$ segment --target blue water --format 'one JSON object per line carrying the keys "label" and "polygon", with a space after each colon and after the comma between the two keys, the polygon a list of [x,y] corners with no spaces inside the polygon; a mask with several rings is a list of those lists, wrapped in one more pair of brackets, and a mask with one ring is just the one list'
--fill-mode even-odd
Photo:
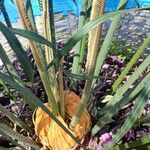
{"label": "blue water", "polygon": [[[56,13],[60,12],[64,14],[65,15],[67,15],[68,11],[70,11],[77,15],[79,15],[81,7],[81,1],[83,0],[76,0],[77,4],[77,6],[74,4],[72,0],[54,0],[54,12]],[[5,6],[8,12],[11,22],[15,22],[18,18],[19,17],[18,14],[17,10],[14,4],[9,0],[5,0]],[[105,11],[108,12],[116,10],[117,6],[118,6],[119,0],[106,0],[106,6]],[[33,8],[33,11],[36,16],[37,16],[41,15],[40,8],[39,10],[38,0],[31,0]],[[150,0],[138,0],[140,5],[140,7],[146,6],[150,6]],[[129,8],[133,8],[137,7],[137,5],[136,0],[129,0],[127,7]],[[3,16],[1,13],[0,18],[0,20],[3,20]]]}

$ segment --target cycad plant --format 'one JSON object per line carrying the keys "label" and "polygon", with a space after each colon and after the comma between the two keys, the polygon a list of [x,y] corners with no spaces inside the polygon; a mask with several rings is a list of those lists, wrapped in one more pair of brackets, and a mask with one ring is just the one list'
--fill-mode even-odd
{"label": "cycad plant", "polygon": [[[8,28],[4,24],[0,22],[0,29],[6,38],[12,49],[20,62],[26,77],[26,82],[21,81],[20,77],[17,75],[16,71],[1,45],[0,46],[0,56],[7,70],[8,76],[1,72],[0,73],[0,78],[4,84],[8,84],[17,90],[22,98],[24,100],[29,104],[30,108],[34,111],[32,116],[33,120],[34,128],[37,138],[42,145],[43,149],[66,150],[75,149],[78,145],[83,148],[87,149],[81,142],[89,131],[94,136],[100,129],[112,121],[112,117],[124,106],[130,102],[135,101],[133,109],[128,116],[118,132],[114,136],[111,142],[103,147],[99,147],[99,149],[111,149],[135,123],[150,96],[150,82],[149,84],[150,73],[143,74],[144,70],[148,68],[150,64],[150,56],[148,55],[140,65],[132,74],[126,82],[122,85],[122,81],[126,75],[137,61],[146,48],[150,43],[150,36],[147,37],[137,51],[131,60],[127,65],[112,87],[113,90],[111,98],[101,109],[99,113],[99,120],[96,124],[92,124],[90,115],[87,109],[87,105],[90,100],[91,93],[96,84],[96,79],[100,78],[99,74],[106,58],[108,54],[108,51],[113,35],[117,28],[121,15],[130,11],[135,11],[139,9],[125,10],[123,9],[128,1],[129,0],[120,0],[118,10],[112,13],[104,14],[105,0],[82,1],[82,14],[85,16],[81,16],[79,20],[79,27],[77,33],[72,37],[68,41],[61,50],[57,50],[56,44],[54,23],[53,2],[52,0],[44,0],[39,1],[42,10],[43,22],[44,36],[38,35],[30,0],[15,0],[15,2],[19,12],[21,20],[25,30]],[[32,66],[20,43],[16,37],[15,34],[22,36],[29,39],[31,51],[47,97],[46,103],[43,102],[31,92],[30,88],[34,81]],[[67,75],[71,77],[77,77],[72,82],[74,89],[78,83],[77,79],[86,80],[81,98],[73,92],[71,90],[67,91],[64,90],[63,79],[63,75],[66,71],[63,67],[63,62],[64,56],[68,54],[75,46],[74,59],[71,72],[67,71]],[[0,122],[0,134],[4,136],[16,145],[24,149],[28,149],[31,147],[34,149],[40,149],[41,147],[33,140],[14,131],[8,126]],[[0,105],[1,111],[7,115],[14,123],[27,131],[32,137],[33,133],[32,128],[27,125],[22,121],[9,112],[4,107]],[[102,23],[110,18],[112,22],[104,40],[101,44],[101,23]],[[81,71],[83,60],[84,62],[83,56],[87,52],[85,70]],[[58,77],[56,75],[56,70],[59,70]],[[90,16],[86,14],[90,11]],[[147,141],[142,144],[147,145]],[[20,144],[22,141],[24,145]]]}

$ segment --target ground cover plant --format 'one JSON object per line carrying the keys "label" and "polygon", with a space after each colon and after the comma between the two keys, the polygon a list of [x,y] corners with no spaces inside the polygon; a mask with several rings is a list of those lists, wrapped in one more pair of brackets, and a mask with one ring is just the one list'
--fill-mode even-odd
{"label": "ground cover plant", "polygon": [[[5,141],[5,137],[9,142],[13,149],[15,145],[23,149],[52,149],[56,150],[83,149],[117,149],[149,149],[150,138],[146,136],[142,136],[142,138],[137,138],[132,142],[124,143],[124,138],[137,127],[143,127],[144,130],[148,131],[149,115],[145,113],[141,115],[142,111],[145,110],[150,96],[150,75],[149,71],[150,61],[150,56],[146,55],[140,64],[138,61],[150,43],[150,35],[146,37],[140,47],[130,56],[121,61],[117,56],[110,56],[110,47],[112,43],[113,37],[122,14],[132,11],[142,10],[147,8],[125,9],[128,0],[120,0],[117,11],[110,13],[104,14],[105,0],[83,0],[81,14],[79,18],[78,31],[65,43],[56,43],[54,21],[53,4],[53,0],[39,0],[43,17],[43,36],[39,35],[37,30],[30,0],[15,0],[15,4],[18,10],[24,29],[14,29],[0,22],[0,30],[4,35],[13,51],[15,52],[17,60],[12,63],[1,44],[0,47],[0,57],[3,62],[5,69],[0,70],[0,87],[4,98],[0,105],[0,109],[2,117],[7,116],[4,121],[0,121],[0,131],[1,139]],[[30,49],[26,53],[15,35],[19,35],[29,39],[30,45]],[[102,28],[100,24],[109,19],[111,20],[111,24],[103,41],[101,39]],[[19,103],[19,111],[9,110],[6,105],[12,103]],[[2,149],[5,149],[6,145],[3,145]],[[113,129],[115,125],[118,129]],[[127,110],[127,114],[123,112]]]}

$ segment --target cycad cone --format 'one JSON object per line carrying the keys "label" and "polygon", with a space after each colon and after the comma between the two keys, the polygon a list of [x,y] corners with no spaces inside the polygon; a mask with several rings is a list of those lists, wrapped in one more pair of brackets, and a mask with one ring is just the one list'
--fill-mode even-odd
{"label": "cycad cone", "polygon": [[[41,143],[48,148],[54,150],[70,150],[75,148],[77,144],[58,124],[54,121],[40,108],[39,108],[34,112],[33,117],[33,121],[35,128],[36,135],[37,135]],[[64,92],[65,114],[65,121],[60,117],[62,116],[58,116],[59,121],[67,128],[69,129],[68,124],[78,108],[80,103],[80,98],[74,93],[69,91],[65,91],[67,92]],[[81,139],[85,138],[84,137],[90,129],[91,127],[90,115],[89,114],[86,109],[86,111],[83,114],[79,122],[73,131],[70,130],[75,137],[81,140]],[[51,107],[48,102],[44,105],[47,106],[50,111],[51,109]]]}

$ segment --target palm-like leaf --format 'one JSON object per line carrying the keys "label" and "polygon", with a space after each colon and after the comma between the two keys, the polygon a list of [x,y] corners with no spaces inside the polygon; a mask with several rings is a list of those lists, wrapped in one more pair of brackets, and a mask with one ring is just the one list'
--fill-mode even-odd
{"label": "palm-like leaf", "polygon": [[150,138],[149,137],[145,137],[136,141],[130,142],[127,143],[114,146],[111,150],[121,150],[125,149],[130,150],[136,149],[137,150],[146,150],[150,149],[150,143],[149,145],[150,141]]}
{"label": "palm-like leaf", "polygon": [[24,129],[31,134],[33,134],[33,129],[31,128],[27,125],[25,124],[27,123],[25,123],[19,119],[19,118],[15,116],[4,107],[0,104],[0,111],[4,113],[11,121],[18,125],[23,129]]}
{"label": "palm-like leaf", "polygon": [[3,63],[7,70],[10,76],[15,79],[16,78],[18,78],[18,76],[15,69],[12,64],[7,55],[1,44],[0,45],[0,57],[3,62]]}
{"label": "palm-like leaf", "polygon": [[33,80],[33,76],[32,65],[23,48],[22,47],[21,43],[19,41],[9,28],[7,28],[1,21],[0,23],[0,29],[1,31],[4,35],[9,43],[10,46],[15,53],[21,64],[23,68],[25,73],[28,80],[29,81],[33,82],[34,78]]}
{"label": "palm-like leaf", "polygon": [[150,97],[150,82],[148,81],[146,85],[141,91],[136,99],[135,104],[132,111],[131,112],[128,117],[125,121],[121,128],[117,133],[114,138],[110,143],[111,144],[107,144],[109,145],[105,147],[104,150],[108,150],[118,142],[119,142],[119,141],[130,128],[132,127],[136,120],[139,116],[140,114],[147,102],[149,97]]}
{"label": "palm-like leaf", "polygon": [[130,61],[122,72],[120,76],[119,76],[115,82],[112,87],[113,89],[113,91],[114,93],[123,79],[127,74],[129,71],[137,61],[141,55],[148,46],[150,43],[150,36],[148,36],[144,41],[143,43],[134,55]]}
{"label": "palm-like leaf", "polygon": [[[46,69],[46,64],[47,66],[42,50],[42,45],[36,43],[30,40],[29,43],[30,41],[31,50],[37,67],[42,81],[47,95],[50,102],[51,103],[53,112],[56,112],[54,113],[58,114],[59,109],[56,101],[51,88],[50,79],[48,75],[48,73]],[[16,4],[19,11],[20,16],[23,23],[24,27],[27,31],[31,31],[35,28],[33,28],[28,16],[27,11],[25,7],[24,2],[23,0],[16,0]]]}
{"label": "palm-like leaf", "polygon": [[[80,67],[80,62],[82,63],[82,60],[84,59],[82,59],[80,60],[81,56],[83,58],[83,54],[85,50],[84,48],[85,48],[83,45],[83,49],[81,46],[84,44],[82,43],[86,41],[83,41],[87,39],[86,38],[85,36],[81,41],[76,44],[74,54],[72,69],[72,73],[75,74],[80,74],[80,70],[79,65]],[[88,0],[83,0],[82,3],[81,13],[79,19],[78,29],[79,29],[84,25],[87,18],[86,14],[87,12],[87,10]]]}
{"label": "palm-like leaf", "polygon": [[92,20],[87,23],[75,33],[73,37],[69,39],[67,43],[64,46],[61,51],[59,51],[53,60],[50,64],[48,64],[47,68],[50,68],[53,64],[58,62],[58,60],[59,60],[70,51],[72,50],[72,49],[82,38],[83,37],[91,30],[98,25],[102,24],[105,21],[109,19],[111,19],[116,16],[120,14],[122,14],[126,13],[130,11],[133,12],[131,11],[142,10],[149,10],[150,8],[148,7],[144,8],[139,8],[124,10],[120,10],[106,14],[104,14],[104,15],[100,17],[96,17],[96,18]]}
{"label": "palm-like leaf", "polygon": [[[8,134],[3,132],[3,131],[0,130],[0,134],[6,138],[6,139],[10,141],[15,145],[19,147],[23,150],[26,150],[24,147],[19,144],[18,143],[16,140],[17,139],[14,139],[8,135]],[[9,148],[1,147],[0,145],[0,150],[9,150]]]}
{"label": "palm-like leaf", "polygon": [[146,84],[149,79],[150,81],[150,73],[148,73],[139,84],[136,85],[135,88],[134,88],[130,90],[126,93],[125,94],[117,103],[111,106],[111,107],[104,116],[102,116],[93,128],[92,131],[92,135],[95,135],[100,129],[104,127],[104,125],[108,124],[108,123],[112,122],[112,118],[120,109],[121,108],[130,102],[132,101],[130,100],[134,100],[134,99],[143,88]]}
{"label": "palm-like leaf", "polygon": [[9,138],[17,140],[20,141],[22,141],[26,146],[30,146],[37,150],[41,149],[40,148],[40,146],[35,143],[36,142],[32,140],[26,137],[25,137],[22,135],[12,130],[13,129],[8,126],[8,125],[1,123],[0,124],[0,131],[7,135],[10,135],[7,137],[11,137]]}
{"label": "palm-like leaf", "polygon": [[[110,46],[112,40],[115,32],[118,26],[119,20],[120,22],[121,14],[119,14],[115,16],[112,20],[112,22],[106,36],[101,48],[99,53],[98,56],[96,65],[94,75],[96,76],[100,73],[101,69],[102,66],[108,54],[108,50]],[[121,9],[123,9],[128,1],[129,0],[121,0],[118,6],[118,10]],[[94,85],[96,81],[97,80],[93,80],[92,86],[93,85]]]}
{"label": "palm-like leaf", "polygon": [[67,133],[76,141],[76,143],[80,144],[79,140],[77,140],[67,128],[58,120],[55,114],[54,114],[50,111],[49,110],[45,105],[43,105],[42,101],[33,94],[32,93],[28,88],[20,86],[19,84],[14,81],[8,76],[3,73],[0,72],[0,78],[4,81],[8,83],[11,87],[15,88],[18,92],[26,97],[26,99],[25,99],[27,103],[29,103],[30,106],[39,107],[41,107],[55,122]]}
{"label": "palm-like leaf", "polygon": [[102,110],[101,113],[102,114],[108,113],[107,112],[111,106],[117,103],[123,95],[130,87],[143,72],[150,64],[150,55],[146,57],[146,58],[142,63],[134,72],[129,78],[125,84],[118,89],[116,93],[111,100],[111,102],[110,100]]}

